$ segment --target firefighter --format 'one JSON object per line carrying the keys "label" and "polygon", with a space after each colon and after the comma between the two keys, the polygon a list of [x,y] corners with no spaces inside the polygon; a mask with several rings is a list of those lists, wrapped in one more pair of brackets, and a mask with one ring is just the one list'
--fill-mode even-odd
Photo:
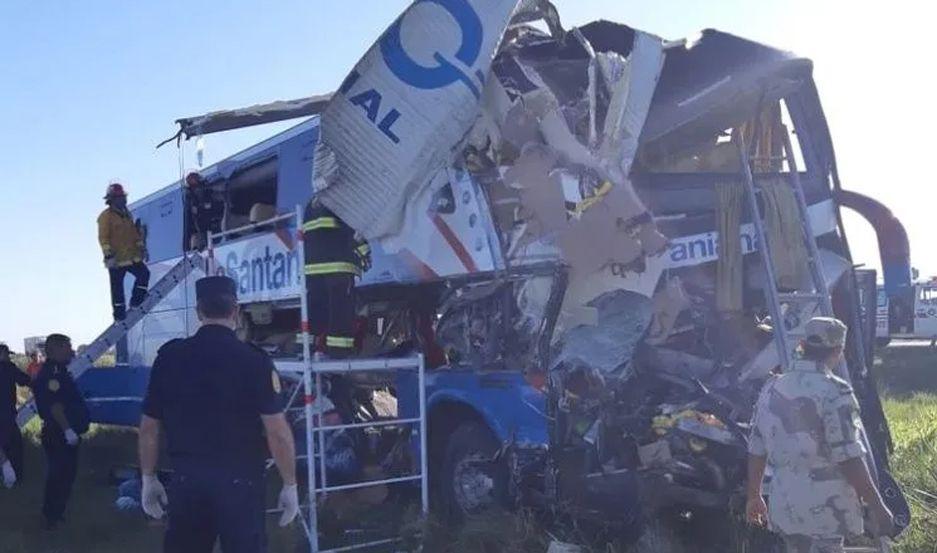
{"label": "firefighter", "polygon": [[150,273],[144,262],[147,258],[143,235],[133,220],[127,206],[127,195],[121,183],[112,183],[107,188],[104,199],[108,207],[98,216],[98,235],[104,258],[104,263],[109,272],[113,314],[114,320],[123,320],[126,315],[126,308],[124,288],[124,279],[127,273],[134,275],[134,283],[130,303],[131,307],[137,306],[143,301],[148,289]]}
{"label": "firefighter", "polygon": [[[211,553],[218,540],[224,553],[259,553],[266,551],[264,495],[265,462],[268,447],[284,483],[279,496],[280,526],[290,525],[299,512],[293,435],[283,412],[284,405],[279,377],[270,358],[258,347],[238,341],[235,331],[239,317],[235,282],[228,277],[212,276],[196,281],[197,312],[201,326],[193,337],[169,341],[158,350],[143,405],[139,441],[143,509],[150,517],[163,518],[165,505],[169,505],[164,547],[166,552]],[[168,494],[156,474],[160,436],[165,431],[167,448],[174,471]]]}
{"label": "firefighter", "polygon": [[89,430],[90,414],[84,399],[67,368],[74,355],[69,337],[61,334],[51,334],[45,342],[47,358],[33,384],[34,395],[38,414],[42,421],[41,443],[47,458],[47,477],[42,512],[47,529],[53,529],[62,522],[66,506],[77,472],[78,452],[82,434]]}
{"label": "firefighter", "polygon": [[5,486],[10,487],[23,477],[23,444],[22,435],[16,421],[16,386],[28,387],[31,380],[29,376],[18,368],[10,359],[10,350],[6,344],[0,344],[0,468],[2,468],[2,479]]}
{"label": "firefighter", "polygon": [[187,198],[188,209],[193,232],[190,245],[193,249],[201,250],[207,245],[207,232],[218,232],[224,213],[224,202],[219,198],[201,175],[196,172],[190,172],[185,179],[188,193]]}
{"label": "firefighter", "polygon": [[317,349],[334,358],[346,358],[354,352],[354,323],[356,312],[355,294],[355,277],[370,269],[371,259],[370,249],[367,242],[357,237],[355,231],[324,205],[314,199],[307,205],[304,215],[303,231],[308,312],[310,327],[309,331],[316,336]]}

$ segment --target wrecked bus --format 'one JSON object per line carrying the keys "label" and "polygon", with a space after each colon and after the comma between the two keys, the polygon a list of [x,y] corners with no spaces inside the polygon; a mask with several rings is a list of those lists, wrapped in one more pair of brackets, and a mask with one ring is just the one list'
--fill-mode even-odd
{"label": "wrecked bus", "polygon": [[[795,164],[781,155],[781,132],[793,142],[811,224],[836,315],[854,327],[862,326],[852,261],[839,215],[841,189],[830,136],[807,59],[714,30],[705,30],[696,42],[669,42],[622,25],[600,20],[566,32],[547,11],[549,32],[529,25],[530,16],[508,26],[479,99],[481,108],[471,128],[453,149],[453,159],[410,196],[394,231],[371,238],[375,264],[359,281],[359,353],[370,357],[423,354],[426,360],[431,489],[438,509],[455,517],[497,506],[531,506],[597,523],[637,537],[644,521],[661,516],[718,540],[727,538],[721,525],[708,524],[740,509],[749,418],[760,387],[780,363],[770,329],[779,323],[794,334],[818,308],[817,302],[785,302],[782,321],[770,321],[752,219],[744,206],[738,140],[751,144],[753,172],[771,235],[786,247],[776,248],[779,286],[791,291],[803,287],[804,251],[796,246],[803,224],[783,192]],[[343,144],[322,138],[327,112],[200,172],[225,205],[220,229],[246,229],[214,247],[216,264],[239,283],[243,335],[270,352],[285,375],[298,374],[299,261],[291,224],[264,223],[309,201],[323,147],[339,150]],[[96,420],[131,424],[137,416],[147,371],[161,343],[194,331],[193,284],[197,271],[129,333],[127,369],[101,378],[102,371],[89,371],[81,384],[95,397],[119,388],[123,397],[91,404]],[[187,251],[193,231],[181,182],[130,206],[146,227],[151,270],[156,279]],[[859,399],[875,469],[902,524],[908,524],[900,492],[888,474],[889,432],[859,331],[848,334],[848,372]],[[412,379],[360,381],[330,388],[334,405],[370,405],[377,391],[396,398],[392,408],[401,418],[416,416]],[[356,71],[329,102],[349,102],[370,119],[369,107],[354,88],[362,77]],[[337,191],[331,201],[353,212],[357,204]],[[362,411],[350,409],[342,416],[353,423]]]}

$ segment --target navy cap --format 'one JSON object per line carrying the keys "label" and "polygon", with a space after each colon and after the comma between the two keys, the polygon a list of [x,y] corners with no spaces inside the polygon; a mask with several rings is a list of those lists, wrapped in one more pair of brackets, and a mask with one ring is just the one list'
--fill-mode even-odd
{"label": "navy cap", "polygon": [[209,298],[214,298],[222,296],[237,297],[237,290],[235,281],[227,276],[209,276],[199,279],[196,283],[196,299],[199,300]]}

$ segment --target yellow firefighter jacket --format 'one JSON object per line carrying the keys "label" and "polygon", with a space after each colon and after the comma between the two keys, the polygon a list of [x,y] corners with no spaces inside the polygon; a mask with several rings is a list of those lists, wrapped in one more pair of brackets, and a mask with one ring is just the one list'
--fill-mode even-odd
{"label": "yellow firefighter jacket", "polygon": [[108,207],[97,218],[99,242],[105,257],[114,256],[116,263],[118,267],[130,266],[135,263],[142,262],[144,257],[144,244],[142,235],[136,226],[129,212],[124,212]]}

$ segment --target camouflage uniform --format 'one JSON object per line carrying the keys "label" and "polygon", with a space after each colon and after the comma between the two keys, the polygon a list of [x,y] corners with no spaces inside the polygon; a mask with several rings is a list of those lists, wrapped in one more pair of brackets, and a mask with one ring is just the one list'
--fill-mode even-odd
{"label": "camouflage uniform", "polygon": [[[753,417],[749,452],[756,456],[766,456],[772,477],[768,497],[770,527],[784,536],[789,552],[804,553],[830,553],[842,551],[844,536],[861,534],[863,530],[861,506],[856,492],[843,476],[838,464],[850,459],[864,457],[866,452],[862,442],[858,403],[849,384],[829,371],[822,363],[798,358],[788,372],[768,381],[761,393]],[[807,341],[826,347],[842,346],[847,328],[838,319],[816,318],[807,324]]]}

